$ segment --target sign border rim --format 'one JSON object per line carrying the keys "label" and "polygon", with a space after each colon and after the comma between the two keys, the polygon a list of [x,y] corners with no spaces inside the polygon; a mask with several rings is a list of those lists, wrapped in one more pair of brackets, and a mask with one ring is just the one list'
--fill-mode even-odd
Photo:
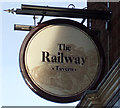
{"label": "sign border rim", "polygon": [[34,84],[34,83],[30,78],[25,67],[25,52],[27,45],[32,37],[33,37],[35,33],[39,31],[41,29],[45,27],[50,25],[67,24],[74,26],[82,30],[89,35],[92,40],[95,44],[98,50],[100,61],[98,72],[99,74],[88,89],[86,90],[90,89],[89,90],[95,89],[102,79],[104,70],[103,66],[104,68],[105,64],[105,60],[104,58],[105,58],[103,49],[98,39],[97,38],[96,36],[95,38],[95,33],[90,31],[90,29],[89,29],[80,23],[79,22],[68,19],[51,19],[53,20],[49,20],[42,23],[37,26],[28,33],[23,42],[20,49],[19,58],[20,71],[21,71],[23,78],[30,89],[38,95],[43,98],[53,102],[63,103],[67,103],[74,102],[80,99],[82,95],[85,91],[79,94],[73,96],[67,97],[59,97],[51,95],[43,91],[38,87]]}

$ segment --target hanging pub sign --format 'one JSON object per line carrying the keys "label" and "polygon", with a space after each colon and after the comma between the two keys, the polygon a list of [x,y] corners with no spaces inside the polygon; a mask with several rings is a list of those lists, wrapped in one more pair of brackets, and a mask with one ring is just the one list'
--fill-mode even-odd
{"label": "hanging pub sign", "polygon": [[38,26],[31,30],[25,38],[21,47],[20,54],[20,68],[25,81],[27,84],[35,93],[44,98],[51,101],[63,103],[73,102],[79,100],[84,92],[89,89],[92,89],[97,85],[100,78],[103,65],[103,53],[100,44],[93,34],[86,27],[79,23],[71,20],[65,19],[55,19],[53,20],[47,21],[43,23],[38,25]]}

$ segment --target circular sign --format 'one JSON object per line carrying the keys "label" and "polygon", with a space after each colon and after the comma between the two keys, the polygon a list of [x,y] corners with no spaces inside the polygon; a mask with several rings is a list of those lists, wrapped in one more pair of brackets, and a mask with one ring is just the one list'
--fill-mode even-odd
{"label": "circular sign", "polygon": [[88,89],[92,89],[95,85],[100,77],[100,75],[102,68],[102,50],[98,41],[90,32],[86,27],[77,22],[71,20],[61,19],[56,19],[48,21],[47,21],[41,24],[40,24],[31,31],[29,33],[24,40],[20,51],[20,66],[22,74],[28,86],[36,93],[40,96],[44,98],[52,101],[65,103],[68,102],[72,102],[80,99],[81,94],[85,92]]}

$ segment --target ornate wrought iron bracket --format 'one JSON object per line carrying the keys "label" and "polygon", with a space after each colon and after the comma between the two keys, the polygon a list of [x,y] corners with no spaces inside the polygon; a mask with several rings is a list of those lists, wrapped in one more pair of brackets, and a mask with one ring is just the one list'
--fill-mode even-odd
{"label": "ornate wrought iron bracket", "polygon": [[[30,5],[26,5],[22,4],[21,7],[21,9],[15,9],[17,10],[12,9],[4,10],[10,13],[11,13],[15,14],[14,13],[22,15],[31,15],[38,16],[42,16],[42,17],[39,23],[41,23],[42,19],[43,21],[44,16],[48,16],[61,17],[76,18],[91,19],[105,20],[109,20],[111,17],[111,12],[109,11],[105,11],[93,10],[83,9],[67,8],[54,7],[42,6]],[[84,21],[83,19],[83,21],[82,24]]]}

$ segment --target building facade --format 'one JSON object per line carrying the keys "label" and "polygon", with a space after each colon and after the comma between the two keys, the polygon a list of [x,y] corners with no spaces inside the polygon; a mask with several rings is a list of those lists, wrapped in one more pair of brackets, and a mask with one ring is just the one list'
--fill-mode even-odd
{"label": "building facade", "polygon": [[119,89],[120,84],[119,83],[119,79],[120,73],[119,75],[120,69],[120,32],[119,27],[120,29],[120,13],[119,15],[120,9],[120,2],[112,2],[108,3],[104,2],[88,2],[87,5],[88,6],[87,9],[90,10],[96,10],[109,11],[111,12],[111,16],[110,20],[104,20],[88,19],[87,22],[87,26],[92,30],[97,31],[97,37],[100,41],[102,45],[104,52],[105,58],[105,62],[104,73],[102,77],[101,82],[96,88],[95,90],[91,90],[87,91],[86,92],[82,97],[80,103],[75,107],[78,108],[81,106],[93,106],[91,107],[98,106],[113,106],[117,104],[118,105],[119,105],[119,101],[118,103],[120,97],[119,92],[120,92]]}

